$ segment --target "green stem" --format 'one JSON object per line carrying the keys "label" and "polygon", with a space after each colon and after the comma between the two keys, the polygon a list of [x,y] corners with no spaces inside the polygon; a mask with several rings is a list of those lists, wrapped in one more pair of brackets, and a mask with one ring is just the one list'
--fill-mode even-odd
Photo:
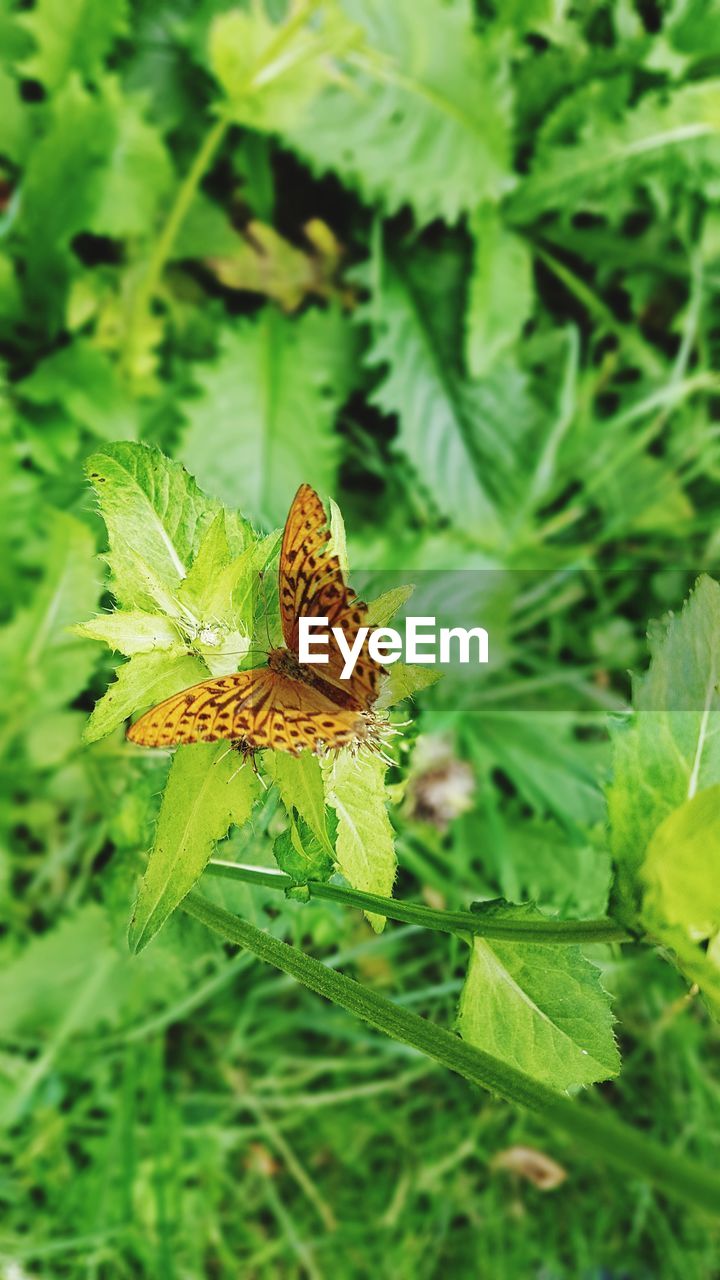
{"label": "green stem", "polygon": [[192,891],[182,903],[185,911],[229,942],[243,947],[312,990],[400,1042],[410,1046],[473,1083],[508,1101],[537,1113],[550,1124],[570,1134],[586,1155],[592,1154],[636,1176],[647,1179],[666,1194],[693,1207],[720,1216],[720,1174],[676,1152],[668,1150],[614,1118],[599,1114],[539,1083],[522,1072],[343,975],[289,945],[262,932]]}
{"label": "green stem", "polygon": [[[542,919],[495,919],[480,912],[437,910],[421,904],[405,902],[335,884],[311,882],[306,886],[310,897],[338,902],[344,905],[376,913],[403,922],[438,931],[463,935],[468,934],[519,942],[575,944],[591,942],[632,942],[638,940],[612,919],[599,919],[582,921]],[[291,889],[295,883],[283,872],[245,866],[214,858],[207,865],[206,874],[228,878],[282,890]]]}
{"label": "green stem", "polygon": [[158,288],[161,275],[199,185],[221,143],[230,122],[226,116],[221,116],[207,133],[177,193],[176,198],[163,228],[156,241],[145,272],[133,295],[125,342],[124,361],[126,367],[132,361],[136,335],[141,327]]}

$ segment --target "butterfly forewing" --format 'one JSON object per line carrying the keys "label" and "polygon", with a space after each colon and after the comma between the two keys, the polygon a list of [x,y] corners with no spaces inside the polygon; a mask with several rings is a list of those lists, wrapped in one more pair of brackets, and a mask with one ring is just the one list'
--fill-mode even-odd
{"label": "butterfly forewing", "polygon": [[[360,627],[367,625],[367,609],[344,579],[338,558],[326,552],[330,537],[323,506],[318,496],[310,486],[304,484],[297,492],[287,519],[280,556],[279,590],[284,638],[289,649],[297,656],[299,647],[299,618],[327,617],[329,627],[341,628],[349,646],[353,645]],[[370,658],[366,639],[351,675],[343,680],[342,673],[346,659],[332,636],[328,646],[328,662],[316,669],[323,679],[338,685],[361,709],[368,709],[377,697],[383,668]]]}
{"label": "butterfly forewing", "polygon": [[313,750],[346,746],[361,730],[361,721],[356,711],[339,709],[323,694],[267,668],[261,668],[203,681],[169,698],[141,716],[129,730],[128,738],[142,746],[168,747],[180,744],[244,739],[250,748],[297,752],[307,747]]}

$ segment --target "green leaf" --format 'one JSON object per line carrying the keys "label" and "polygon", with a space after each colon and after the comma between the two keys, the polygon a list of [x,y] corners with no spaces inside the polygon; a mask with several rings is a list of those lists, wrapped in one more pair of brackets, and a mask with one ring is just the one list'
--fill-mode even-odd
{"label": "green leaf", "polygon": [[643,916],[683,927],[694,940],[705,940],[720,932],[720,783],[700,792],[674,810],[655,830],[646,851],[640,876],[647,887],[643,905]]}
{"label": "green leaf", "polygon": [[19,15],[16,20],[34,38],[36,51],[21,63],[21,71],[25,77],[38,80],[49,90],[57,89],[73,68],[92,79],[100,72],[105,58],[118,36],[126,33],[128,26],[127,0],[105,0],[100,6],[92,0],[37,0],[31,11]]}
{"label": "green leaf", "polygon": [[216,842],[223,838],[232,824],[240,826],[247,821],[258,794],[259,782],[249,765],[240,766],[239,757],[222,742],[211,746],[199,745],[177,748],[162,801],[154,844],[140,889],[129,933],[131,950],[138,951],[145,947],[196,882],[213,852]]}
{"label": "green leaf", "polygon": [[173,656],[164,651],[138,653],[117,669],[117,677],[96,705],[88,721],[83,735],[85,742],[93,742],[116,730],[133,712],[154,705],[177,692],[198,682],[207,677],[207,666],[198,659],[187,655]]}
{"label": "green leaf", "polygon": [[291,818],[290,826],[274,841],[273,852],[279,867],[298,884],[306,884],[310,881],[327,881],[333,873],[333,857],[329,854],[325,843],[318,840],[305,822],[300,818],[296,821]]}
{"label": "green leaf", "polygon": [[[213,580],[216,575],[226,570],[231,560],[231,553],[227,534],[225,512],[220,510],[206,530],[192,562],[178,590],[178,599],[196,612],[199,617],[205,617],[208,612],[208,601],[213,588]],[[228,609],[232,600],[227,599]],[[247,551],[243,555],[247,557]]]}
{"label": "green leaf", "polygon": [[377,710],[384,710],[411,697],[416,693],[435,684],[441,677],[442,673],[428,666],[419,666],[398,662],[388,667],[388,675],[383,681],[380,693],[375,705]]}
{"label": "green leaf", "polygon": [[0,118],[2,122],[2,133],[0,137],[0,156],[18,165],[24,160],[31,135],[31,113],[20,97],[18,80],[0,65]]}
{"label": "green leaf", "polygon": [[357,42],[358,32],[343,15],[339,6],[332,2],[315,7],[315,24],[299,23],[293,13],[281,24],[274,24],[267,16],[261,4],[254,4],[248,13],[236,10],[217,16],[211,27],[209,45],[210,68],[226,93],[228,114],[236,122],[259,130],[274,131],[293,126],[327,82],[338,74],[332,60]]}
{"label": "green leaf", "polygon": [[45,571],[29,603],[17,612],[11,623],[0,633],[0,682],[7,716],[15,709],[18,725],[24,724],[23,708],[30,703],[33,717],[65,705],[83,691],[95,663],[94,648],[83,639],[73,637],[68,629],[78,616],[96,608],[100,589],[93,536],[87,526],[68,514],[52,511],[47,522],[48,534],[45,550]]}
{"label": "green leaf", "polygon": [[171,461],[156,449],[143,445],[120,442],[106,447],[93,454],[87,463],[88,474],[98,496],[100,510],[107,526],[110,549],[108,560],[112,574],[112,588],[120,604],[128,608],[151,609],[159,603],[151,584],[155,580],[172,600],[188,569],[204,535],[219,510],[219,504],[205,496],[180,464]]}
{"label": "green leaf", "polygon": [[160,650],[166,651],[176,649],[184,651],[185,647],[177,627],[170,618],[137,610],[115,610],[111,613],[100,614],[84,623],[77,624],[71,630],[76,634],[105,643],[111,648],[128,656]]}
{"label": "green leaf", "polygon": [[438,510],[462,529],[479,528],[485,543],[503,539],[500,505],[511,506],[526,482],[523,445],[538,416],[528,392],[526,378],[514,364],[496,363],[487,378],[468,382],[461,368],[464,258],[452,245],[445,254],[416,252],[412,259],[396,257],[371,272],[363,268],[361,279],[375,289],[369,304],[358,313],[371,328],[373,342],[365,358],[367,365],[383,371],[370,399],[386,413],[399,416],[397,447],[409,460]]}
{"label": "green leaf", "polygon": [[609,189],[627,189],[658,174],[683,186],[686,191],[703,185],[720,174],[720,81],[708,79],[661,92],[647,94],[636,106],[610,117],[602,97],[603,87],[595,85],[596,102],[581,101],[578,114],[581,124],[574,139],[564,145],[553,143],[539,147],[530,173],[508,205],[511,219],[524,224],[550,209],[578,208],[599,200]]}
{"label": "green leaf", "polygon": [[[387,796],[384,782],[386,766],[380,759],[371,755],[352,756],[349,752],[343,752],[322,764],[326,803],[336,811],[338,821],[335,854],[337,868],[352,888],[387,896],[391,895],[397,867],[392,827],[387,812]],[[366,911],[367,918],[376,932],[382,932],[386,918]]]}
{"label": "green leaf", "polygon": [[18,225],[27,243],[32,245],[32,253],[26,256],[26,296],[36,322],[51,331],[59,328],[64,319],[64,297],[67,283],[77,263],[70,251],[71,240],[88,225],[99,198],[103,169],[115,135],[114,121],[107,102],[85,91],[73,75],[61,92],[53,96],[46,131],[30,150],[23,182],[23,197]]}
{"label": "green leaf", "polygon": [[497,201],[515,184],[511,164],[512,97],[508,73],[508,50],[474,34],[471,3],[436,0],[397,0],[385,6],[369,0],[343,0],[343,11],[363,30],[368,48],[356,56],[338,83],[325,89],[296,121],[289,121],[284,136],[317,171],[332,169],[371,202],[378,201],[388,213],[410,205],[420,223],[441,217],[450,223],[485,199]]}
{"label": "green leaf", "polygon": [[172,164],[161,133],[146,117],[145,99],[137,97],[124,97],[116,81],[108,80],[105,85],[105,99],[112,111],[116,129],[113,144],[108,152],[96,203],[86,228],[94,234],[117,238],[134,236],[147,238],[152,234],[159,205],[168,192],[173,180]]}
{"label": "green leaf", "polygon": [[[322,492],[335,487],[338,445],[333,433],[335,414],[352,387],[354,337],[348,321],[339,311],[309,311],[298,320],[289,320],[268,306],[256,321],[245,320],[225,332],[218,361],[197,374],[201,397],[185,403],[184,410],[188,425],[179,454],[207,489],[256,518],[274,526],[283,522],[293,495],[300,484],[306,481]],[[213,440],[212,450],[207,447],[209,437]]]}
{"label": "green leaf", "polygon": [[702,994],[703,1000],[713,1017],[720,1022],[720,949],[717,932],[707,949],[690,935],[685,927],[668,923],[666,919],[655,914],[649,905],[643,918],[651,936],[670,954],[688,982],[697,986]]}
{"label": "green leaf", "polygon": [[485,773],[500,768],[510,779],[524,800],[541,816],[550,813],[570,829],[592,826],[604,818],[603,798],[597,771],[597,761],[589,746],[584,749],[576,734],[577,720],[572,713],[547,710],[540,716],[532,717],[522,711],[500,711],[487,707],[478,713],[480,726],[469,742],[479,768]]}
{"label": "green leaf", "polygon": [[[258,586],[257,575],[277,542],[273,535],[256,541],[250,525],[233,514],[220,510],[206,532],[178,593],[179,600],[203,618],[211,621],[249,627],[253,616],[252,597]],[[238,544],[244,548],[236,555]]]}
{"label": "green leaf", "polygon": [[367,618],[368,625],[375,627],[384,627],[413,595],[414,585],[404,585],[395,588],[391,588],[372,601],[368,603]]}
{"label": "green leaf", "polygon": [[332,498],[329,500],[330,516],[330,531],[331,537],[328,546],[328,554],[337,556],[343,576],[347,579],[349,571],[349,564],[346,533],[344,521],[341,510]]}
{"label": "green leaf", "polygon": [[171,261],[231,256],[237,249],[240,238],[225,210],[211,200],[201,191],[196,194],[175,238],[170,257]]}
{"label": "green leaf", "polygon": [[96,435],[112,440],[132,438],[138,434],[138,419],[137,406],[121,382],[118,372],[105,354],[88,343],[80,340],[55,352],[41,361],[30,375],[19,382],[17,390],[19,396],[34,405],[60,405],[79,423]]}
{"label": "green leaf", "polygon": [[472,214],[469,225],[475,241],[473,269],[470,279],[466,317],[465,356],[472,377],[482,377],[499,356],[516,342],[531,312],[533,303],[532,260],[528,247],[522,239],[504,226],[496,210],[487,204]]}
{"label": "green leaf", "polygon": [[653,833],[671,813],[704,789],[720,783],[720,735],[714,730],[720,708],[717,636],[720,632],[720,585],[703,574],[681,613],[650,632],[651,665],[647,674],[633,681],[634,716],[623,722],[612,723],[614,778],[608,792],[612,852],[618,865],[617,887],[621,904],[627,912],[637,910],[642,892],[638,879]]}
{"label": "green leaf", "polygon": [[601,917],[606,914],[613,872],[604,831],[598,830],[594,843],[581,828],[572,834],[551,818],[529,818],[524,805],[518,804],[500,814],[494,809],[484,813],[476,808],[461,816],[455,828],[458,856],[472,859],[479,848],[485,850],[484,867],[492,882],[497,884],[503,897],[512,901],[533,900],[543,911],[547,910],[569,919]]}
{"label": "green leaf", "polygon": [[[89,956],[93,956],[95,962],[109,950],[110,939],[107,918],[100,905],[89,903],[65,916],[55,928],[33,938],[31,942],[10,964],[6,964],[0,977],[0,1028],[5,1037],[35,1028],[53,1026],[67,1009],[67,992],[87,981]],[[102,1020],[102,1009],[95,1001],[92,1010],[88,1008],[83,1025],[89,1027]],[[104,989],[99,995],[104,1004],[107,993]],[[120,953],[115,953],[115,963],[121,963]]]}
{"label": "green leaf", "polygon": [[298,756],[280,752],[267,752],[264,757],[265,768],[277,786],[287,813],[291,817],[296,810],[316,841],[329,855],[334,856],[334,847],[328,831],[326,806],[322,772],[319,760],[310,751],[304,751]]}
{"label": "green leaf", "polygon": [[[559,1090],[590,1084],[617,1074],[620,1063],[612,1028],[613,1021],[609,998],[600,983],[599,971],[585,959],[577,946],[547,948],[539,944],[491,942],[475,936],[459,1007],[458,1027],[465,1040],[540,1081]],[[476,904],[483,914],[517,919],[542,915],[532,905]]]}

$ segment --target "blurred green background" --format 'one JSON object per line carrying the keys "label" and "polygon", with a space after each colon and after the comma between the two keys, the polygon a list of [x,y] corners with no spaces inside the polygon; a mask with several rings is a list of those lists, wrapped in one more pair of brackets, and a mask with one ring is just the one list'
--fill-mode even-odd
{"label": "blurred green background", "polygon": [[[717,1231],[593,1162],[547,1131],[219,943],[188,920],[173,920],[141,958],[129,958],[124,935],[168,762],[129,749],[120,735],[83,749],[80,731],[115,664],[65,628],[111,602],[102,587],[103,532],[87,490],[82,462],[102,440],[144,439],[186,464],[202,486],[267,530],[281,524],[298,483],[308,481],[342,505],[352,563],[365,570],[546,570],[534,589],[491,595],[482,621],[503,637],[503,683],[453,701],[432,690],[417,701],[418,740],[399,777],[411,780],[395,811],[400,893],[452,908],[501,894],[569,915],[603,914],[610,884],[602,789],[611,765],[604,715],[628,700],[628,669],[643,669],[647,621],[680,604],[697,570],[718,562],[720,190],[720,6],[712,1],[410,0],[228,5],[212,0],[40,0],[30,5],[0,0],[0,556],[2,696],[0,1014],[0,1274],[5,1280],[233,1277],[708,1277],[718,1273]],[[679,977],[652,951],[593,954],[614,997],[624,1072],[599,1098],[669,1145],[688,1139],[711,1161],[718,1121],[718,1033]],[[216,891],[226,905],[446,1026],[453,1026],[464,958],[460,941],[395,925],[376,938],[357,913],[235,886]],[[224,856],[268,864],[278,817],[272,792]],[[568,1178],[552,1192],[501,1166],[516,1145],[535,1147],[562,1164]],[[562,712],[542,711],[542,689],[570,691]],[[507,693],[534,682],[531,713]]]}

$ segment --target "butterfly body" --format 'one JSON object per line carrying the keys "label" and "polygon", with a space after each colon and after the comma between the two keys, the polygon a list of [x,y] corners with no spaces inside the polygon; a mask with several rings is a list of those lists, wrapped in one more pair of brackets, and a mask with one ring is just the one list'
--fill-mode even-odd
{"label": "butterfly body", "polygon": [[280,611],[285,645],[270,650],[267,666],[203,680],[146,712],[128,731],[129,739],[143,746],[166,747],[186,743],[241,740],[248,751],[270,748],[297,754],[304,749],[320,752],[373,741],[378,732],[371,709],[377,695],[383,668],[371,660],[364,646],[351,678],[342,680],[344,660],[336,644],[328,647],[328,660],[320,673],[313,664],[301,664],[298,657],[299,617],[327,617],[329,627],[340,627],[351,641],[366,619],[367,610],[345,582],[336,556],[326,553],[330,537],[321,501],[309,485],[302,485],[288,513],[280,555],[279,582]]}
{"label": "butterfly body", "polygon": [[277,673],[304,684],[322,693],[339,707],[361,710],[361,705],[350,692],[324,679],[316,670],[312,664],[301,664],[296,656],[287,648],[277,648],[268,653],[268,667]]}

